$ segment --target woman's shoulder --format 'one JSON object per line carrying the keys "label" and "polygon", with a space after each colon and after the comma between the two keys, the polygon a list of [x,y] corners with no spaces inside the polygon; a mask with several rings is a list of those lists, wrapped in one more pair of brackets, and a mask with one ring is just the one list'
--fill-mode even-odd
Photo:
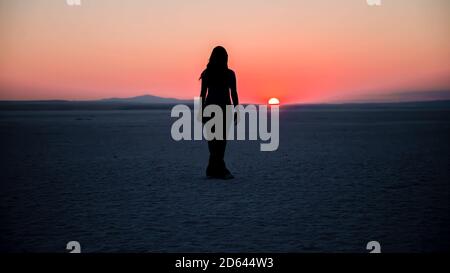
{"label": "woman's shoulder", "polygon": [[[209,74],[210,76],[212,72],[213,73],[212,76],[213,74],[214,76],[214,72],[209,71],[208,69],[205,69],[201,74],[200,78],[203,79],[204,79],[208,78]],[[227,69],[225,74],[226,76],[231,78],[235,78],[235,72],[231,69]]]}
{"label": "woman's shoulder", "polygon": [[232,69],[228,69],[228,71],[227,71],[229,76],[233,78],[235,78],[235,73]]}

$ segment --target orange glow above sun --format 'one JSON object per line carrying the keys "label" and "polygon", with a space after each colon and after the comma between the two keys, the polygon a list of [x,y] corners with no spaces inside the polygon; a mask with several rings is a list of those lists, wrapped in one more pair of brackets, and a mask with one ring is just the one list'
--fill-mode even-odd
{"label": "orange glow above sun", "polygon": [[290,0],[270,1],[247,0],[209,1],[162,0],[146,1],[84,1],[80,7],[72,7],[62,0],[54,1],[38,0],[32,1],[0,0],[0,100],[41,100],[64,99],[86,100],[119,97],[124,98],[148,94],[163,97],[191,100],[200,93],[199,76],[206,66],[212,50],[217,45],[225,46],[229,55],[229,67],[236,72],[239,101],[243,103],[278,105],[281,98],[283,105],[295,103],[314,103],[392,98],[393,91],[450,90],[450,37],[448,33],[450,22],[450,0],[428,0],[390,1],[381,7],[371,7],[363,1],[294,1]]}

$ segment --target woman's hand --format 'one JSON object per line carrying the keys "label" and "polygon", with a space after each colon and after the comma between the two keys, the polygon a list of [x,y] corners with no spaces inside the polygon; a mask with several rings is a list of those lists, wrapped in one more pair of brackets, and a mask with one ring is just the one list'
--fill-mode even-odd
{"label": "woman's hand", "polygon": [[234,124],[237,125],[240,121],[240,113],[238,109],[237,108],[234,114]]}
{"label": "woman's hand", "polygon": [[203,123],[203,117],[202,112],[204,111],[198,111],[197,116],[198,117],[196,117],[198,122]]}

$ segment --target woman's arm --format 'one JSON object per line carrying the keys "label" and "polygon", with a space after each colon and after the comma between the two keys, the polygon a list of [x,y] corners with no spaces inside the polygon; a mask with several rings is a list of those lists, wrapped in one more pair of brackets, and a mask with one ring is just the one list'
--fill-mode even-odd
{"label": "woman's arm", "polygon": [[204,107],[205,100],[207,92],[207,87],[206,80],[202,75],[201,84],[201,91],[200,95],[202,104],[202,107]]}
{"label": "woman's arm", "polygon": [[231,85],[230,83],[231,95],[232,101],[234,106],[237,106],[239,103],[238,95],[237,90],[236,77],[234,72],[232,70],[231,73]]}
{"label": "woman's arm", "polygon": [[[239,106],[239,101],[237,91],[236,77],[234,71],[231,71],[231,84],[230,86],[232,101],[235,108],[238,104]],[[240,120],[240,115],[238,109],[234,114],[234,124],[237,124]]]}

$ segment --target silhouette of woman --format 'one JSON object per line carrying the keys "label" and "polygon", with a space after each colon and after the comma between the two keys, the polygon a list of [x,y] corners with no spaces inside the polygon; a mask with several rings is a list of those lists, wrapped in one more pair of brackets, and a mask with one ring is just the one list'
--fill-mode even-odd
{"label": "silhouette of woman", "polygon": [[[230,179],[235,178],[226,167],[224,159],[226,144],[226,117],[225,113],[226,105],[231,105],[230,92],[233,105],[235,106],[239,104],[236,83],[236,77],[234,72],[228,68],[228,55],[226,49],[221,46],[216,46],[212,52],[207,67],[202,73],[200,78],[202,81],[200,98],[201,96],[203,108],[209,105],[217,105],[222,108],[223,118],[223,140],[219,140],[215,139],[208,141],[208,146],[210,155],[209,162],[206,172],[207,177],[225,179]],[[207,120],[203,120],[205,123]]]}

